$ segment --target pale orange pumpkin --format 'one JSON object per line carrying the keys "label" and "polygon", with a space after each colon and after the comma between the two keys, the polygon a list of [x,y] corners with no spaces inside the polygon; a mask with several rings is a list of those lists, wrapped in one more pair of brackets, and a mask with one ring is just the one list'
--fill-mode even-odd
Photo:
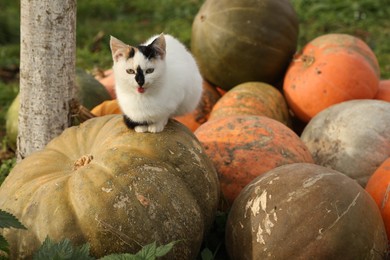
{"label": "pale orange pumpkin", "polygon": [[377,168],[370,178],[365,188],[367,192],[371,195],[377,204],[380,210],[386,228],[387,236],[390,237],[390,202],[389,198],[390,186],[390,156]]}
{"label": "pale orange pumpkin", "polygon": [[291,125],[287,104],[284,98],[278,89],[269,84],[260,82],[246,82],[236,86],[230,90],[216,103],[211,112],[209,120],[236,115],[253,115],[266,116],[281,122],[286,125]]}
{"label": "pale orange pumpkin", "polygon": [[118,104],[117,98],[112,100],[108,100],[103,102],[92,109],[91,112],[93,114],[96,116],[102,116],[112,114],[122,114],[122,112]]}
{"label": "pale orange pumpkin", "polygon": [[329,106],[345,101],[355,99],[369,99],[374,98],[378,90],[379,82],[379,66],[375,55],[368,45],[357,37],[345,34],[327,34],[319,37],[311,41],[303,48],[302,52],[295,56],[286,73],[283,86],[284,93],[287,100],[288,104],[296,116],[303,121],[307,122],[318,113]]}
{"label": "pale orange pumpkin", "polygon": [[390,79],[386,80],[381,80],[379,84],[379,88],[377,93],[375,97],[375,99],[386,101],[390,102]]}

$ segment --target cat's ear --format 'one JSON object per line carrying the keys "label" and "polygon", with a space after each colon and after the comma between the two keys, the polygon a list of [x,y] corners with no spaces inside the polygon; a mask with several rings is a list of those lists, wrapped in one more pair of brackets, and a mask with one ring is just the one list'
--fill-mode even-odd
{"label": "cat's ear", "polygon": [[117,62],[121,57],[128,58],[129,58],[132,53],[134,54],[134,48],[124,43],[118,39],[112,36],[110,38],[110,46],[112,54],[112,56],[115,62]]}
{"label": "cat's ear", "polygon": [[155,39],[153,41],[149,46],[152,47],[161,58],[162,59],[164,59],[166,52],[166,43],[165,38],[163,33],[162,33]]}

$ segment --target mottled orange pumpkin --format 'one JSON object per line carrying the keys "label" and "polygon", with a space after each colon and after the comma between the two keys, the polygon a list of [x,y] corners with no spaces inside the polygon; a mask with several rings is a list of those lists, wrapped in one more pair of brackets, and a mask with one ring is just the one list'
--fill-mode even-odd
{"label": "mottled orange pumpkin", "polygon": [[268,84],[260,82],[246,82],[238,85],[227,92],[215,105],[210,114],[210,120],[218,118],[236,115],[253,115],[266,116],[281,122],[286,125],[292,124],[289,117],[289,113],[286,101],[278,89]]}
{"label": "mottled orange pumpkin", "polygon": [[389,201],[390,196],[389,191],[390,193],[390,157],[384,161],[376,170],[370,178],[366,186],[366,190],[373,198],[377,204],[379,208],[386,227],[387,236],[390,237],[390,199]]}
{"label": "mottled orange pumpkin", "polygon": [[390,102],[390,79],[386,80],[381,80],[379,84],[379,88],[377,93],[375,97],[375,99],[386,101]]}
{"label": "mottled orange pumpkin", "polygon": [[379,80],[379,66],[375,55],[366,43],[354,36],[343,34],[327,34],[319,37],[308,43],[303,49],[301,53],[295,56],[288,69],[285,76],[283,88],[285,96],[289,106],[297,117],[303,121],[307,122],[318,113],[329,106],[345,101],[355,99],[369,99],[374,98],[378,90]]}
{"label": "mottled orange pumpkin", "polygon": [[298,162],[313,162],[312,156],[306,147],[300,139],[293,131],[283,124],[275,120],[261,116],[232,116],[208,121],[197,129],[194,133],[204,147],[207,154],[213,162],[219,176],[221,186],[221,190],[229,206],[233,202],[242,189],[251,181],[258,176],[269,170],[281,165]]}

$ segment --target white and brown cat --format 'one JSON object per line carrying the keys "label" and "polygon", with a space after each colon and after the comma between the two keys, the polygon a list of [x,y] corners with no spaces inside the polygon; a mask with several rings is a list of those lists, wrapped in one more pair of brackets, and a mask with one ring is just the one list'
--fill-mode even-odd
{"label": "white and brown cat", "polygon": [[200,100],[202,89],[202,78],[196,63],[193,57],[185,47],[184,45],[171,35],[160,34],[152,37],[143,44],[135,47],[128,45],[117,39],[111,36],[110,43],[113,59],[113,68],[115,80],[115,89],[119,105],[124,115],[124,121],[129,128],[133,128],[137,132],[161,132],[164,128],[169,118],[174,116],[186,114],[194,110],[198,104]]}

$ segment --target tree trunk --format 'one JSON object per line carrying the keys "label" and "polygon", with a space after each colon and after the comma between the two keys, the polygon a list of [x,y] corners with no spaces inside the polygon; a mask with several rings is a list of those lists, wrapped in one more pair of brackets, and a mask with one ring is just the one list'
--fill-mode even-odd
{"label": "tree trunk", "polygon": [[17,156],[19,160],[24,158],[34,151],[42,149],[51,139],[58,135],[66,128],[70,126],[71,112],[70,103],[76,95],[75,74],[76,28],[76,0],[21,0],[21,26],[20,81],[20,97],[19,124],[17,146]]}

